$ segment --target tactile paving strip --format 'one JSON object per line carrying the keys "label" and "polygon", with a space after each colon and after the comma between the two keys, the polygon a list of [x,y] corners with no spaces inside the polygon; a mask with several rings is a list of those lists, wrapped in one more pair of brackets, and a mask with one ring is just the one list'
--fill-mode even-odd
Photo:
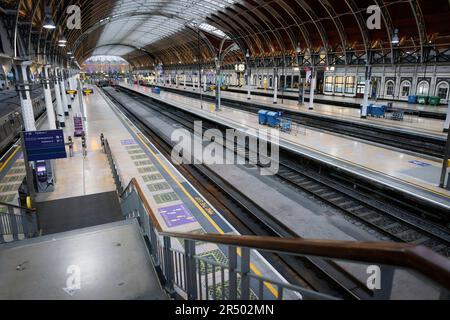
{"label": "tactile paving strip", "polygon": [[0,202],[2,202],[9,203],[13,201],[15,197],[15,194],[8,194],[4,195],[0,195]]}
{"label": "tactile paving strip", "polygon": [[138,150],[142,151],[141,147],[138,145],[132,145],[124,147],[128,150],[133,150],[140,149]]}
{"label": "tactile paving strip", "polygon": [[138,167],[152,165],[152,162],[150,160],[147,160],[143,161],[136,161],[134,162],[137,168]]}
{"label": "tactile paving strip", "polygon": [[171,189],[170,185],[166,182],[160,182],[158,183],[148,184],[147,186],[150,192],[152,192],[163,191]]}
{"label": "tactile paving strip", "polygon": [[23,177],[19,175],[13,175],[11,176],[5,176],[0,182],[1,183],[8,183],[21,182],[23,179]]}
{"label": "tactile paving strip", "polygon": [[164,180],[163,176],[161,174],[157,173],[153,174],[147,175],[142,176],[142,177],[145,183],[146,182],[161,180]]}
{"label": "tactile paving strip", "polygon": [[0,193],[3,193],[14,192],[18,191],[20,184],[20,183],[18,184],[4,184],[0,185]]}
{"label": "tactile paving strip", "polygon": [[148,166],[146,167],[142,167],[138,168],[138,172],[141,174],[153,172],[155,172],[158,170],[153,166]]}
{"label": "tactile paving strip", "polygon": [[9,170],[8,175],[12,175],[25,174],[25,168],[11,168],[13,169]]}
{"label": "tactile paving strip", "polygon": [[126,151],[129,152],[127,153],[131,155],[140,154],[146,154],[142,151],[144,150],[138,149],[133,149],[135,150],[130,150]]}
{"label": "tactile paving strip", "polygon": [[171,202],[175,201],[180,200],[178,196],[175,192],[168,192],[166,193],[159,194],[157,195],[153,195],[153,197],[155,200],[157,204],[159,204]]}
{"label": "tactile paving strip", "polygon": [[146,159],[147,157],[147,155],[145,154],[138,154],[140,155],[135,155],[131,156],[131,159],[134,160],[139,160]]}

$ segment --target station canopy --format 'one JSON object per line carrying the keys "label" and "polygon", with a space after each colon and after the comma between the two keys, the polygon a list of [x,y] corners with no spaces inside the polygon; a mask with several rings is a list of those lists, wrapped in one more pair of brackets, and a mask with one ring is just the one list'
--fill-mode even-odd
{"label": "station canopy", "polygon": [[206,17],[234,2],[233,0],[194,0],[158,1],[148,1],[122,0],[116,2],[109,18],[97,43],[97,49],[92,53],[95,55],[115,55],[124,56],[138,48],[143,48],[175,33],[182,30],[188,26],[194,27],[200,25],[203,30],[215,31],[215,28],[204,23],[201,23]]}
{"label": "station canopy", "polygon": [[[222,49],[229,48],[224,62],[243,61],[248,50],[251,59],[262,59],[293,55],[297,53],[325,55],[332,53],[339,59],[354,56],[363,61],[368,54],[373,52],[380,57],[394,56],[397,48],[407,57],[426,57],[429,48],[443,53],[450,48],[450,0],[267,0],[54,0],[3,0],[2,5],[3,13],[17,11],[17,26],[31,26],[31,34],[38,34],[40,42],[48,46],[64,34],[69,43],[64,50],[73,52],[80,64],[93,55],[119,55],[135,66],[151,66],[157,63],[168,65],[179,64],[193,64],[199,59],[210,64]],[[81,8],[82,28],[69,30],[65,27],[67,20],[66,8],[70,5],[76,5]],[[57,26],[56,31],[41,31],[45,14],[44,4],[51,8],[51,15]],[[367,22],[371,14],[369,8],[375,6],[379,10],[380,28],[368,29]]]}

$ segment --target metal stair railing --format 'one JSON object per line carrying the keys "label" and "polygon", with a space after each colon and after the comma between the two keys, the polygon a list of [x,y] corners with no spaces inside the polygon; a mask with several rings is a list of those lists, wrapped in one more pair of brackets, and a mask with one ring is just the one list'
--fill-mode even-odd
{"label": "metal stair railing", "polygon": [[123,192],[123,186],[120,175],[118,167],[114,159],[108,140],[104,137],[103,132],[100,136],[101,144],[105,153],[107,156],[110,167],[111,168],[116,188],[119,194]]}
{"label": "metal stair railing", "polygon": [[[149,249],[153,263],[161,276],[163,285],[169,294],[187,299],[244,299],[335,299],[336,297],[295,285],[274,280],[252,271],[252,250],[270,252],[285,255],[315,257],[360,264],[364,267],[377,265],[381,272],[381,288],[372,291],[372,299],[390,299],[395,285],[401,281],[395,281],[396,272],[406,270],[419,281],[424,281],[435,289],[438,299],[448,299],[450,286],[450,260],[423,246],[393,243],[316,240],[305,240],[298,238],[281,238],[269,237],[169,232],[163,230],[135,178],[134,177],[120,195],[121,207],[126,218],[137,218]],[[198,242],[218,245],[222,248],[226,248],[227,262],[216,262],[196,254],[196,246]],[[182,249],[176,248],[176,242],[183,244]]]}
{"label": "metal stair railing", "polygon": [[39,236],[40,230],[39,221],[36,209],[30,209],[14,205],[8,203],[0,202],[0,243],[11,242],[21,240],[21,238],[30,238]]}

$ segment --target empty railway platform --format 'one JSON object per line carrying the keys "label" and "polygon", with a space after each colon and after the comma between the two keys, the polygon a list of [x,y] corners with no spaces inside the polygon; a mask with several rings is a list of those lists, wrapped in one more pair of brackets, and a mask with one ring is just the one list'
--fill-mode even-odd
{"label": "empty railway platform", "polygon": [[254,312],[279,318],[291,307],[295,309],[311,300],[450,300],[450,40],[450,2],[444,1],[297,1],[202,0],[198,1],[83,1],[25,0],[0,3],[0,300],[146,300],[171,319],[186,316],[212,317],[220,311],[232,315]]}

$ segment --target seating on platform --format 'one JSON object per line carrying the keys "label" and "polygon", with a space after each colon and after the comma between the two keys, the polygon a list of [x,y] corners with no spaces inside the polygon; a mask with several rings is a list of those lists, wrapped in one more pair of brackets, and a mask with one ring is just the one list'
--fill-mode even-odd
{"label": "seating on platform", "polygon": [[83,136],[84,134],[83,120],[82,117],[77,115],[76,117],[75,115],[73,119],[74,123],[74,136],[80,137],[78,136]]}

